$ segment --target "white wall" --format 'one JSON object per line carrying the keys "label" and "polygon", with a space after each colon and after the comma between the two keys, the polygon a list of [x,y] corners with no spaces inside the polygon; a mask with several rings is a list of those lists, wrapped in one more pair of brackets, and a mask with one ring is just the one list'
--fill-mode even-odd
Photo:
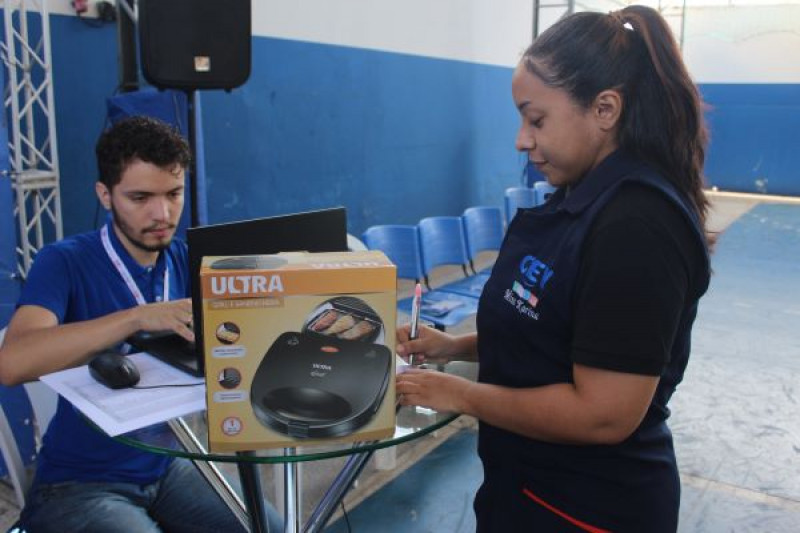
{"label": "white wall", "polygon": [[[533,1],[529,0],[409,0],[401,2],[381,0],[302,0],[291,2],[280,0],[254,0],[254,34],[259,35],[388,51],[512,67],[530,42],[532,29]],[[691,73],[699,83],[800,83],[800,4],[777,5],[733,5],[687,7],[684,34],[684,55]],[[542,11],[542,26],[552,23],[562,12],[561,7]],[[676,33],[680,34],[680,19],[673,8],[667,18]],[[612,7],[611,2],[592,2],[586,9],[605,11]]]}
{"label": "white wall", "polygon": [[692,8],[688,11],[684,52],[687,65],[699,83],[800,83],[800,4],[778,6],[718,7]]}
{"label": "white wall", "polygon": [[[531,41],[534,0],[252,0],[254,35],[362,48],[512,67]],[[796,0],[783,0],[780,5],[698,5],[687,8],[684,35],[684,55],[690,71],[698,83],[800,83],[800,3]],[[578,9],[590,9],[605,12],[619,7],[622,3],[606,0],[579,3]],[[47,0],[51,13],[74,14],[69,0]],[[563,12],[562,6],[542,10],[541,24],[545,28]],[[667,17],[676,34],[680,34],[680,21],[673,6],[665,11],[674,15]],[[641,0],[645,4],[658,5],[650,0]],[[92,11],[97,0],[89,0]]]}
{"label": "white wall", "polygon": [[[530,41],[534,3],[530,0],[272,0],[251,0],[253,15],[253,35],[386,51],[496,65],[513,66]],[[54,14],[75,14],[70,0],[46,0],[50,12]],[[89,0],[89,16],[95,15],[97,0]]]}
{"label": "white wall", "polygon": [[253,0],[253,33],[257,35],[299,40],[498,65],[513,66],[531,40],[533,2],[529,0],[406,0],[400,1],[370,0]]}

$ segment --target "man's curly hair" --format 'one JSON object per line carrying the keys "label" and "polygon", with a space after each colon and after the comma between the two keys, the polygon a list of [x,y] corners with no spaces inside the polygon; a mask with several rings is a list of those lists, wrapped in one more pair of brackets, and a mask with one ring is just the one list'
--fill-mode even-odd
{"label": "man's curly hair", "polygon": [[120,182],[122,175],[131,163],[138,160],[152,164],[162,169],[175,173],[187,168],[191,160],[191,152],[187,142],[175,128],[157,119],[143,116],[134,116],[120,120],[100,136],[96,146],[96,153],[99,176],[99,181],[111,189]]}

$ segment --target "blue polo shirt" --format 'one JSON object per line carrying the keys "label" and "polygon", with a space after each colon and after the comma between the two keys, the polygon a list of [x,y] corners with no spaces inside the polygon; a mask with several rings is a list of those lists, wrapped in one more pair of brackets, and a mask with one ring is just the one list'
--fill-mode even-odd
{"label": "blue polo shirt", "polygon": [[[99,230],[67,238],[45,247],[37,254],[17,306],[34,305],[46,308],[55,314],[60,325],[94,319],[138,304],[107,255],[102,243]],[[170,458],[141,451],[115,441],[89,425],[81,414],[64,398],[59,397],[57,411],[46,432],[37,462],[36,483],[74,481],[150,483],[162,476],[169,464]],[[113,230],[109,219],[107,226],[112,245],[128,269],[146,301],[155,302],[163,297],[164,270],[169,268],[169,300],[185,298],[189,293],[188,255],[185,243],[176,239],[159,257],[154,266],[142,267],[126,251]]]}

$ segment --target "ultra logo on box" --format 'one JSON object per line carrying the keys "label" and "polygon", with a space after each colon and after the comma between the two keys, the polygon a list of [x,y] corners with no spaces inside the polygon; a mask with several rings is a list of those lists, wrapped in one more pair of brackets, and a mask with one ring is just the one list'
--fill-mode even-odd
{"label": "ultra logo on box", "polygon": [[396,301],[396,269],[381,252],[346,252],[338,253],[288,253],[269,256],[219,257],[204,258],[201,272],[210,449],[228,451],[290,446],[333,440],[372,440],[391,436],[394,431],[394,332]]}

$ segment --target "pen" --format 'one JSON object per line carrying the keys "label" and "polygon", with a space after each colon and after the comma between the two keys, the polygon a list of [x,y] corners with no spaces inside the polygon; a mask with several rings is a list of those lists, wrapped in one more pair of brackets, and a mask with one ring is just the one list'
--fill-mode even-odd
{"label": "pen", "polygon": [[[422,296],[421,284],[417,282],[412,302],[410,332],[409,339],[413,340],[417,339],[419,334],[419,319]],[[414,354],[410,353],[408,359],[409,365],[414,366]]]}

